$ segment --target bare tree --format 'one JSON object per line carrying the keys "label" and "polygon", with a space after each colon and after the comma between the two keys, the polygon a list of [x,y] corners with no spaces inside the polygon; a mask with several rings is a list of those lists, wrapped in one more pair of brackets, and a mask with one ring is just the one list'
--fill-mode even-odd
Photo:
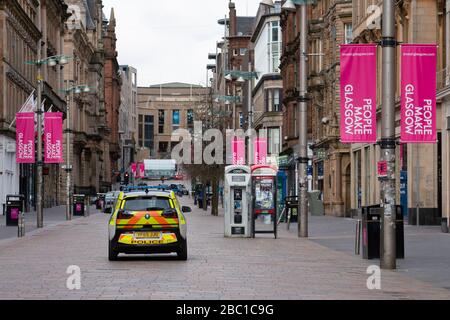
{"label": "bare tree", "polygon": [[[214,164],[210,165],[200,164],[193,164],[183,165],[184,170],[192,177],[203,185],[203,209],[207,211],[207,192],[206,187],[207,185],[211,186],[212,197],[211,200],[211,214],[218,217],[219,199],[219,184],[223,180],[226,160],[224,154],[222,164]],[[230,116],[222,111],[219,107],[215,107],[212,93],[212,89],[202,99],[198,99],[199,103],[194,110],[194,119],[201,122],[203,131],[210,129],[217,129],[221,131],[224,138],[227,124],[230,119]],[[223,150],[226,150],[226,139],[223,139]],[[202,148],[206,147],[206,143],[202,140]],[[201,137],[193,137],[195,139]]]}

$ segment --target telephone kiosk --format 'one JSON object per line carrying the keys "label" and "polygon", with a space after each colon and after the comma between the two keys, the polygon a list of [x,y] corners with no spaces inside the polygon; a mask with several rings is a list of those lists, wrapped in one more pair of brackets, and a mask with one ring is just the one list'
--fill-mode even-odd
{"label": "telephone kiosk", "polygon": [[[274,237],[277,238],[277,175],[278,171],[277,167],[270,165],[256,165],[251,167],[252,179],[252,197],[253,201],[252,206],[252,216],[251,220],[252,230],[252,237],[254,238],[256,234],[274,234]],[[257,230],[256,222],[259,216],[264,216],[265,218],[269,218],[268,224],[273,226],[269,229],[264,229]]]}
{"label": "telephone kiosk", "polygon": [[234,165],[225,167],[224,203],[225,223],[225,237],[232,237],[251,238],[250,210],[251,200],[251,170],[249,166]]}

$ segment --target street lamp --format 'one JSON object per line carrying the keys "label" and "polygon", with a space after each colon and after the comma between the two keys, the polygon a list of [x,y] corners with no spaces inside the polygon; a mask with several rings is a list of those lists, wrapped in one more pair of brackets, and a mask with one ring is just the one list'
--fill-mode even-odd
{"label": "street lamp", "polygon": [[[43,171],[42,134],[43,110],[41,109],[42,99],[42,86],[44,79],[42,72],[42,66],[46,64],[51,67],[53,67],[59,64],[62,65],[67,64],[69,57],[65,55],[61,55],[53,56],[42,59],[42,39],[40,38],[37,45],[37,61],[26,61],[25,63],[29,65],[35,65],[37,69],[37,107],[35,112],[37,121],[37,159],[36,163],[37,165],[36,176],[37,180],[36,199],[37,228],[43,228]],[[38,10],[38,25],[41,25],[41,10]]]}
{"label": "street lamp", "polygon": [[299,94],[298,98],[299,114],[298,130],[299,134],[299,156],[298,160],[299,164],[298,180],[299,186],[299,206],[298,211],[300,216],[298,226],[298,237],[308,237],[308,214],[307,191],[307,166],[309,161],[308,154],[308,142],[307,109],[309,100],[308,89],[307,69],[308,65],[308,20],[307,5],[315,3],[315,0],[287,0],[282,7],[283,10],[290,12],[296,11],[296,5],[300,5],[300,26],[299,69]]}
{"label": "street lamp", "polygon": [[293,1],[291,0],[287,0],[282,7],[282,9],[288,11],[292,12],[296,11],[296,7]]}
{"label": "street lamp", "polygon": [[261,3],[262,4],[272,7],[274,6],[273,0],[262,0]]}
{"label": "street lamp", "polygon": [[74,83],[74,80],[65,80],[66,84],[66,88],[61,91],[65,91],[67,108],[66,115],[67,113],[66,120],[67,121],[66,128],[66,164],[63,168],[66,172],[66,196],[67,194],[66,203],[66,220],[72,220],[71,205],[71,177],[72,167],[70,157],[70,147],[71,143],[70,139],[71,137],[70,135],[72,131],[71,128],[71,107],[73,103],[73,94],[80,94],[83,92],[87,93],[90,92],[90,88],[85,85],[80,85],[70,86],[69,83]]}

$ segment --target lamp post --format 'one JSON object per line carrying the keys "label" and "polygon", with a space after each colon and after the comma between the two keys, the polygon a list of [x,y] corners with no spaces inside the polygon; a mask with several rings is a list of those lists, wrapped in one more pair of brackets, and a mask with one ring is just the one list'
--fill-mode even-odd
{"label": "lamp post", "polygon": [[83,85],[77,86],[69,85],[75,82],[72,80],[65,80],[66,84],[66,88],[64,89],[66,96],[67,109],[66,116],[66,154],[66,164],[64,168],[66,172],[66,220],[72,220],[71,201],[71,179],[72,167],[70,153],[71,139],[71,131],[72,133],[71,124],[71,111],[73,104],[74,93],[77,94],[86,93],[90,92],[89,86]]}
{"label": "lamp post", "polygon": [[[37,167],[36,174],[37,183],[36,190],[36,204],[37,224],[37,228],[43,228],[43,166],[42,133],[43,113],[44,111],[41,105],[42,103],[42,87],[44,80],[42,73],[42,66],[47,65],[52,67],[58,65],[65,65],[71,57],[64,55],[53,56],[42,59],[42,39],[39,38],[37,48],[37,61],[27,61],[24,63],[31,65],[35,65],[37,69],[37,93],[36,110],[35,110],[37,122],[37,159],[36,163]],[[41,11],[39,8],[38,13],[38,25],[41,25]]]}
{"label": "lamp post", "polygon": [[396,211],[395,168],[395,151],[396,147],[395,134],[395,102],[396,80],[396,47],[397,43],[395,37],[395,0],[384,0],[383,5],[382,48],[382,90],[383,94],[382,99],[382,133],[380,149],[381,160],[387,162],[387,178],[381,181],[381,186],[380,190],[384,214],[382,221],[382,225],[380,266],[384,269],[396,269],[396,234],[395,227]]}
{"label": "lamp post", "polygon": [[304,238],[308,238],[308,214],[307,191],[307,179],[308,151],[307,134],[308,136],[307,117],[307,110],[309,98],[308,95],[307,73],[308,61],[308,21],[307,4],[314,3],[314,0],[287,0],[281,9],[292,12],[296,10],[296,5],[300,5],[300,29],[299,66],[299,95],[298,99],[299,113],[299,120],[298,124],[299,134],[299,156],[298,160],[299,164],[298,172],[299,176],[299,202],[298,236]]}
{"label": "lamp post", "polygon": [[253,160],[253,146],[254,142],[253,127],[253,118],[254,110],[253,112],[252,93],[252,88],[253,84],[252,83],[253,79],[258,79],[258,73],[252,70],[252,64],[249,60],[248,67],[248,71],[227,70],[225,72],[227,79],[237,78],[236,82],[243,83],[247,82],[248,100],[248,112],[249,116],[248,121],[248,126],[250,131],[249,154],[249,164],[252,164]]}

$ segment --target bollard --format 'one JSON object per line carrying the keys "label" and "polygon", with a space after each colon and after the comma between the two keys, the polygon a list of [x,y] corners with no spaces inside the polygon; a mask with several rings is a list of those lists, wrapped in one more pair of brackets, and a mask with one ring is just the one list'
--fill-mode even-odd
{"label": "bollard", "polygon": [[358,218],[356,225],[355,243],[355,255],[360,255],[360,249],[361,233],[362,221],[359,219]]}
{"label": "bollard", "polygon": [[18,237],[24,237],[25,235],[25,221],[24,214],[22,211],[19,215],[18,224]]}
{"label": "bollard", "polygon": [[85,204],[84,217],[88,217],[89,215],[90,201],[88,196],[86,196],[85,200]]}

